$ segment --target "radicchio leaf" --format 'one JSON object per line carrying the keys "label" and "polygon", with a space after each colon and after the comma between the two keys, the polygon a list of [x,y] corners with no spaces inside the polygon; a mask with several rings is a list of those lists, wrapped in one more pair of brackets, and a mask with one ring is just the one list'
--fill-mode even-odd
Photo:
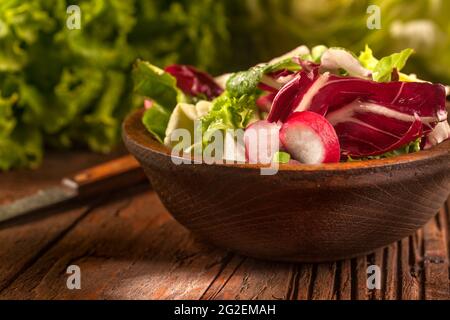
{"label": "radicchio leaf", "polygon": [[[268,116],[268,121],[272,122],[276,122],[280,121],[284,122],[297,106],[297,102],[302,100],[304,95],[318,78],[317,72],[299,72],[295,77],[279,90],[273,101],[272,107]],[[302,109],[297,111],[303,111]]]}
{"label": "radicchio leaf", "polygon": [[181,89],[185,94],[196,97],[205,97],[210,100],[220,95],[223,91],[223,90],[216,82],[211,76],[204,72],[200,71],[193,67],[188,65],[179,65],[175,64],[169,66],[165,68],[165,71],[169,73],[176,78],[177,83],[177,87]]}
{"label": "radicchio leaf", "polygon": [[335,128],[341,144],[342,154],[346,156],[357,157],[379,155],[397,148],[431,132],[436,125],[447,118],[447,113],[445,109],[445,89],[442,85],[436,84],[412,82],[395,82],[381,83],[354,77],[347,77],[325,74],[321,75],[314,71],[310,72],[301,71],[294,79],[281,89],[275,98],[268,119],[270,121],[284,121],[292,112],[309,110],[325,116]]}
{"label": "radicchio leaf", "polygon": [[268,93],[265,93],[257,99],[257,105],[262,111],[266,112],[270,112],[274,99],[278,93],[280,89],[284,86],[295,77],[296,73],[287,69],[283,69],[278,71],[262,75],[261,81],[258,86],[259,89]]}

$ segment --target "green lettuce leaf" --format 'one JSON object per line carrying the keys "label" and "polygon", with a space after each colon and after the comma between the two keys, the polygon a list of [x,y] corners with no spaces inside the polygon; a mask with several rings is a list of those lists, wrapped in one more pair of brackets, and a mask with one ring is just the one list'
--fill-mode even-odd
{"label": "green lettuce leaf", "polygon": [[147,62],[142,61],[138,61],[133,71],[134,91],[138,94],[153,101],[152,106],[145,111],[142,121],[147,130],[160,142],[164,143],[165,134],[171,114],[178,103],[183,102],[187,102],[187,97],[176,87],[176,80],[173,76],[161,69]]}
{"label": "green lettuce leaf", "polygon": [[392,72],[395,70],[399,71],[403,69],[408,59],[415,50],[409,48],[397,53],[384,57],[379,60],[373,56],[372,50],[366,44],[365,50],[361,52],[358,58],[362,65],[366,68],[372,71],[372,77],[374,81],[381,82],[387,82],[391,81]]}
{"label": "green lettuce leaf", "polygon": [[258,85],[260,82],[266,68],[262,66],[255,66],[246,71],[237,72],[230,77],[226,85],[226,89],[231,96],[239,97],[245,95],[250,95],[255,94],[258,89]]}
{"label": "green lettuce leaf", "polygon": [[147,62],[142,61],[138,61],[133,71],[134,87],[135,92],[140,95],[151,99],[159,104],[163,108],[168,111],[172,111],[175,107],[178,101],[177,98],[180,93],[176,86],[176,80],[173,76],[161,69]]}
{"label": "green lettuce leaf", "polygon": [[276,151],[273,157],[273,162],[278,163],[287,163],[289,162],[291,158],[290,154],[285,152],[280,151]]}
{"label": "green lettuce leaf", "polygon": [[[5,100],[14,95],[15,99],[8,108],[0,109],[0,170],[26,166],[35,166],[42,156],[44,146],[54,148],[86,147],[97,152],[109,152],[120,140],[121,121],[130,111],[142,105],[142,97],[137,98],[133,93],[131,69],[133,62],[138,58],[153,61],[158,65],[173,63],[191,64],[211,72],[219,72],[230,66],[228,56],[232,49],[229,42],[229,34],[226,7],[235,5],[211,0],[186,1],[182,0],[92,0],[74,1],[36,0],[30,1],[9,0],[0,2],[0,97]],[[69,29],[66,25],[68,18],[67,8],[69,4],[78,4],[81,10],[81,29]],[[170,94],[161,96],[160,106],[168,110],[174,108],[177,100]],[[162,132],[160,127],[155,132]]]}
{"label": "green lettuce leaf", "polygon": [[374,57],[373,53],[370,47],[366,44],[365,49],[365,50],[361,52],[358,58],[361,63],[362,66],[367,69],[373,71],[375,68],[379,61],[378,59]]}
{"label": "green lettuce leaf", "polygon": [[256,109],[256,101],[255,96],[249,95],[243,95],[239,97],[232,96],[227,91],[213,101],[213,106],[211,110],[208,114],[201,118],[203,141],[203,145],[206,146],[209,142],[212,136],[216,130],[239,129],[243,129],[248,125],[252,118]]}
{"label": "green lettuce leaf", "polygon": [[[281,70],[298,71],[301,69],[300,65],[298,63],[294,62],[292,58],[286,58],[271,64],[267,63],[268,64],[258,65],[253,67],[245,71],[241,71],[233,74],[228,80],[226,84],[226,89],[230,95],[238,97],[244,95],[252,95],[258,93],[258,85],[261,81],[263,75]],[[311,56],[308,55],[308,57],[302,57],[311,60]]]}
{"label": "green lettuce leaf", "polygon": [[366,43],[365,50],[361,52],[358,58],[362,65],[373,72],[372,76],[374,81],[382,82],[386,82],[391,81],[391,75],[395,68],[399,73],[399,81],[410,82],[419,82],[424,81],[419,79],[413,75],[409,75],[399,72],[405,65],[407,60],[414,51],[413,49],[405,49],[399,53],[395,53],[389,56],[385,57],[380,60],[374,57],[373,53],[369,46]]}
{"label": "green lettuce leaf", "polygon": [[0,170],[7,170],[19,167],[26,166],[34,168],[39,165],[42,160],[43,154],[43,147],[42,134],[36,128],[28,127],[17,127],[8,138],[0,137]]}
{"label": "green lettuce leaf", "polygon": [[404,50],[399,53],[395,53],[389,56],[380,59],[373,70],[373,79],[378,82],[387,82],[391,81],[392,72],[393,72],[395,68],[398,72],[405,66],[406,62],[411,55],[415,51],[409,48]]}
{"label": "green lettuce leaf", "polygon": [[14,110],[18,97],[17,93],[9,97],[2,97],[1,92],[0,93],[0,171],[22,166],[29,166],[34,167],[39,164],[42,158],[42,135],[36,128],[19,126],[14,116]]}
{"label": "green lettuce leaf", "polygon": [[166,130],[170,117],[170,113],[163,107],[156,103],[153,103],[152,107],[146,110],[143,115],[142,122],[146,128],[160,143],[164,143],[165,134]]}
{"label": "green lettuce leaf", "polygon": [[324,52],[328,49],[327,46],[321,45],[316,45],[318,46],[314,46],[311,50],[311,60],[316,63],[320,63],[321,58]]}
{"label": "green lettuce leaf", "polygon": [[16,94],[12,96],[6,98],[2,97],[0,91],[0,137],[4,138],[9,136],[12,132],[16,125],[16,121],[14,117],[13,110],[13,104],[17,101],[18,97]]}

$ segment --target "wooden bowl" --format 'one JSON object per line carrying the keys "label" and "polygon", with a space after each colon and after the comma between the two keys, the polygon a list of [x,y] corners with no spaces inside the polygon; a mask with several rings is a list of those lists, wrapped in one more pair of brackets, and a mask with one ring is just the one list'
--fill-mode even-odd
{"label": "wooden bowl", "polygon": [[389,159],[319,165],[281,165],[278,173],[271,176],[260,175],[259,165],[245,164],[239,165],[175,164],[171,161],[170,150],[153,139],[141,123],[142,109],[128,117],[123,126],[123,137],[128,150],[139,160],[159,197],[173,217],[198,236],[215,245],[254,257],[275,260],[311,262],[330,261],[349,258],[367,253],[412,234],[436,214],[450,194],[450,140],[429,150]]}

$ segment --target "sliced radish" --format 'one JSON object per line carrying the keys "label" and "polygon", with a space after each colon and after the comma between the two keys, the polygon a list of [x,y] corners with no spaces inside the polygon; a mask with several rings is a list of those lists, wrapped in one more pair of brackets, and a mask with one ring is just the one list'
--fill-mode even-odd
{"label": "sliced radish", "polygon": [[271,163],[274,153],[280,150],[279,132],[281,125],[276,123],[271,123],[266,120],[260,120],[247,127],[244,134],[244,138],[247,160],[251,163],[258,163],[267,164]]}
{"label": "sliced radish", "polygon": [[337,134],[332,125],[322,116],[316,113],[308,111],[296,112],[291,115],[283,125],[280,131],[280,139],[285,149],[291,154],[292,158],[306,164],[317,164],[324,163],[339,162],[340,158],[340,146]]}

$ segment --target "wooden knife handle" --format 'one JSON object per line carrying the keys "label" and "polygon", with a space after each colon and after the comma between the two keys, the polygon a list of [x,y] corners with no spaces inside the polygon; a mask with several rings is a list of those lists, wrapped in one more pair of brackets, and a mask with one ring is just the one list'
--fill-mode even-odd
{"label": "wooden knife handle", "polygon": [[132,155],[128,155],[96,166],[95,166],[77,173],[71,177],[63,179],[62,183],[66,186],[72,188],[77,189],[79,197],[87,197],[105,193],[111,191],[133,186],[143,182],[146,180],[145,175],[137,160]]}

